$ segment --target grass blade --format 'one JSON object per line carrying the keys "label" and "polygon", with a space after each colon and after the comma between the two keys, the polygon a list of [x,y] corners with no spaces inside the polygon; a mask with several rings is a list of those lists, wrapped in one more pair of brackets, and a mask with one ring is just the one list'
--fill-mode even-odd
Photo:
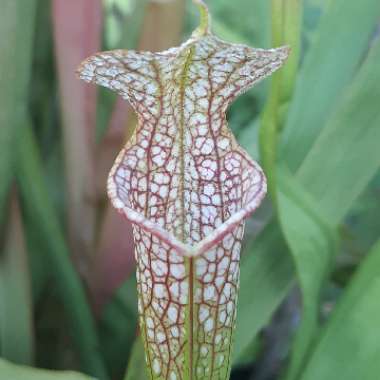
{"label": "grass blade", "polygon": [[380,305],[379,301],[380,287],[379,277],[380,257],[380,240],[373,248],[358,270],[346,292],[334,311],[330,321],[327,325],[303,375],[300,380],[334,380],[338,378],[348,380],[372,380],[377,378],[380,371],[380,363],[378,359],[380,354],[379,340],[380,336],[379,322],[380,318]]}
{"label": "grass blade", "polygon": [[19,206],[15,192],[11,202],[10,215],[8,219],[8,234],[4,250],[0,256],[0,343],[1,341],[0,350],[1,356],[9,360],[22,364],[32,364],[34,356],[34,336],[32,324],[32,301],[27,254],[25,247],[23,228]]}
{"label": "grass blade", "polygon": [[282,231],[285,237],[296,266],[298,280],[302,291],[303,301],[301,324],[298,328],[293,348],[293,353],[288,370],[287,379],[295,379],[306,361],[307,355],[318,327],[319,304],[321,290],[328,273],[336,248],[336,240],[334,228],[327,223],[321,215],[313,200],[290,175],[283,171],[279,176],[279,217]]}

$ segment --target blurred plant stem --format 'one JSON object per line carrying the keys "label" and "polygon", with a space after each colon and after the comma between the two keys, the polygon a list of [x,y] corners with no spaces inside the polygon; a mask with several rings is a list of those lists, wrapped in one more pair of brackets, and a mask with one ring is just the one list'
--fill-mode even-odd
{"label": "blurred plant stem", "polygon": [[277,208],[277,185],[276,174],[278,143],[278,136],[283,121],[284,113],[283,111],[290,99],[294,89],[300,54],[301,36],[302,4],[302,0],[272,0],[272,46],[277,47],[284,45],[288,45],[291,49],[290,57],[283,70],[277,72],[272,76],[268,100],[262,115],[259,137],[260,155],[262,164],[268,180],[268,188],[270,196],[275,207]]}
{"label": "blurred plant stem", "polygon": [[[291,99],[296,83],[296,78],[300,60],[302,37],[303,0],[284,0],[283,17],[283,39],[282,43],[291,47],[291,53],[287,62],[282,71],[281,84],[281,105],[287,106]],[[283,120],[280,117],[280,128],[283,124]],[[283,114],[280,109],[280,116]]]}
{"label": "blurred plant stem", "polygon": [[[107,203],[100,238],[95,271],[95,291],[99,298],[97,303],[99,308],[109,300],[115,289],[121,285],[134,266],[134,251],[132,229],[131,224],[127,221]],[[145,6],[145,10],[137,50],[160,51],[179,44],[183,27],[185,4],[185,0],[173,0],[166,2],[149,1]],[[126,141],[131,137],[136,125],[136,117],[124,100],[120,98],[116,104],[105,139],[109,142],[109,146],[102,148],[108,150],[108,156],[111,160],[106,164],[108,172],[116,156]],[[102,162],[102,167],[106,166]],[[138,7],[144,6],[139,4]]]}
{"label": "blurred plant stem", "polygon": [[67,210],[68,216],[68,229],[71,248],[77,265],[82,275],[88,279],[94,247],[96,208],[95,154],[96,90],[94,86],[87,86],[76,79],[75,72],[78,64],[89,55],[100,49],[102,26],[102,0],[84,0],[80,1],[72,0],[54,0],[52,10],[54,36],[59,83],[62,123],[63,127],[65,171],[68,194]]}
{"label": "blurred plant stem", "polygon": [[15,187],[11,197],[7,229],[7,235],[3,251],[0,258],[0,352],[2,357],[20,364],[33,364],[34,352],[33,311],[33,306],[31,292],[31,285],[27,253],[25,246],[24,233],[19,203]]}

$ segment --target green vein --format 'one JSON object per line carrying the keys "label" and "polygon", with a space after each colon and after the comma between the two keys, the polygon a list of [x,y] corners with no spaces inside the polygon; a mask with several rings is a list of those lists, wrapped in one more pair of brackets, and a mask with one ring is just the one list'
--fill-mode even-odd
{"label": "green vein", "polygon": [[[194,47],[191,47],[185,61],[180,82],[180,122],[179,126],[180,146],[180,186],[181,208],[181,239],[184,243],[186,239],[185,226],[185,199],[184,195],[185,183],[185,121],[184,110],[185,90],[188,80],[188,76],[194,53]],[[193,338],[194,310],[194,270],[194,263],[192,258],[185,258],[185,264],[186,270],[189,280],[189,305],[185,311],[185,323],[186,327],[187,343],[185,351],[185,367],[188,366],[188,380],[193,380]]]}

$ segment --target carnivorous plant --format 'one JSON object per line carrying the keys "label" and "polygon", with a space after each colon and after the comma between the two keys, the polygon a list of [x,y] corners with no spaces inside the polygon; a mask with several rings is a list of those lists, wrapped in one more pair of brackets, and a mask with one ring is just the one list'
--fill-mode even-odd
{"label": "carnivorous plant", "polygon": [[83,62],[78,71],[80,78],[114,90],[131,104],[138,116],[138,125],[132,137],[118,156],[109,176],[108,193],[115,208],[133,223],[139,299],[140,328],[145,347],[148,368],[152,379],[228,379],[231,366],[231,353],[238,292],[240,251],[245,219],[258,207],[266,193],[266,179],[261,169],[237,143],[227,125],[225,113],[228,106],[237,96],[282,66],[290,51],[287,47],[265,50],[224,42],[211,33],[209,15],[206,5],[200,0],[193,0],[200,8],[201,22],[188,41],[178,47],[157,53],[117,50],[97,53]]}

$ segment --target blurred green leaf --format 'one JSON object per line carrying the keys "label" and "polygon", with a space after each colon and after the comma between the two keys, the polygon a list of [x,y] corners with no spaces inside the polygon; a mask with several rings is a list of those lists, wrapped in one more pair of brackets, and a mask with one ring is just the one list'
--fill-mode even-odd
{"label": "blurred green leaf", "polygon": [[327,5],[330,0],[303,0],[304,4],[303,29],[302,28],[303,40],[303,48],[306,52],[313,41],[314,33],[319,23],[322,14]]}
{"label": "blurred green leaf", "polygon": [[311,149],[301,167],[299,173],[300,182],[306,184],[312,195],[317,199],[324,214],[332,223],[337,223],[346,215],[354,201],[365,188],[380,168],[380,151],[379,147],[380,135],[380,110],[379,106],[380,90],[380,40],[377,40],[351,86],[347,87],[338,108]]}
{"label": "blurred green leaf", "polygon": [[133,346],[131,358],[127,370],[124,380],[148,380],[148,373],[145,360],[145,356],[143,343],[140,336],[136,338]]}
{"label": "blurred green leaf", "polygon": [[91,380],[91,378],[81,374],[67,371],[63,372],[43,370],[39,369],[35,369],[30,367],[22,366],[15,365],[7,361],[0,359],[0,379],[3,380]]}
{"label": "blurred green leaf", "polygon": [[298,76],[296,91],[290,108],[288,120],[284,131],[282,152],[288,164],[292,170],[298,168],[316,138],[333,112],[342,95],[345,88],[350,81],[368,48],[368,44],[380,17],[380,2],[376,0],[349,1],[345,0],[330,1],[316,31],[314,41],[308,53],[302,68]]}
{"label": "blurred green leaf", "polygon": [[309,348],[317,329],[318,325],[320,295],[324,281],[330,269],[336,248],[336,238],[334,228],[323,218],[315,205],[315,201],[309,195],[286,170],[280,172],[279,179],[279,216],[281,227],[294,261],[298,279],[302,292],[303,305],[302,319],[297,331],[296,339],[294,343],[292,359],[288,371],[288,379],[294,379],[305,362]]}
{"label": "blurred green leaf", "polygon": [[0,25],[0,35],[4,37],[0,39],[0,66],[1,70],[0,79],[0,102],[1,106],[0,119],[0,150],[1,154],[0,163],[0,225],[2,222],[4,209],[9,189],[13,174],[13,160],[14,146],[16,142],[15,137],[16,130],[25,122],[26,114],[29,81],[32,56],[32,48],[34,21],[36,2],[35,0],[31,0],[27,2],[20,0],[5,0],[1,2]]}
{"label": "blurred green leaf", "polygon": [[48,193],[45,186],[38,149],[31,128],[23,128],[18,138],[17,152],[18,156],[17,169],[17,177],[26,213],[35,221],[40,236],[40,240],[44,242],[50,255],[47,259],[51,265],[55,277],[71,330],[71,335],[80,356],[84,370],[102,379],[107,379],[105,367],[99,352],[99,344],[94,322],[81,282],[71,263],[68,249]]}
{"label": "blurred green leaf", "polygon": [[[258,332],[268,324],[275,310],[285,298],[297,277],[303,291],[304,312],[293,352],[296,370],[306,368],[304,376],[296,380],[344,379],[351,380],[375,380],[380,372],[376,358],[380,356],[378,346],[379,292],[375,269],[379,267],[379,246],[363,264],[346,294],[343,288],[350,280],[351,273],[361,262],[365,251],[378,235],[378,185],[369,182],[379,170],[380,122],[378,108],[380,73],[379,43],[373,40],[370,54],[366,57],[372,34],[379,20],[380,8],[376,0],[304,0],[303,65],[297,77],[297,89],[284,132],[281,161],[293,170],[294,176],[282,173],[279,177],[279,197],[280,223],[273,220],[255,240],[246,245],[241,264],[241,285],[237,326],[234,347],[234,364],[255,363],[255,369],[273,360],[267,357],[266,340],[257,339]],[[62,146],[56,100],[57,81],[53,69],[49,0],[39,1],[38,36],[42,41],[32,43],[34,1],[3,0],[0,17],[0,30],[5,37],[0,42],[0,87],[0,225],[14,171],[11,160],[19,155],[17,173],[22,192],[25,229],[36,294],[46,295],[46,278],[56,281],[65,311],[59,321],[55,318],[61,311],[52,311],[56,302],[46,303],[42,297],[36,298],[34,307],[39,321],[44,320],[37,329],[39,365],[77,364],[66,336],[55,339],[56,330],[65,331],[61,320],[67,318],[75,347],[87,372],[101,373],[103,357],[114,378],[120,379],[133,346],[133,358],[129,363],[127,380],[147,380],[142,343],[136,338],[136,303],[132,280],[121,288],[106,307],[98,325],[100,342],[82,285],[70,262],[70,255],[61,222],[65,212],[65,188],[62,184],[62,157],[56,147]],[[216,0],[209,3],[214,15],[214,30],[222,38],[259,47],[270,47],[270,0]],[[0,260],[13,260],[13,267],[1,265],[1,281],[8,281],[0,290],[2,303],[6,297],[9,307],[0,306],[0,314],[13,324],[12,328],[3,327],[6,336],[0,349],[13,346],[14,350],[27,351],[28,347],[18,343],[21,339],[27,342],[32,332],[15,329],[29,321],[28,296],[18,293],[25,285],[15,262],[18,257],[2,249]],[[323,332],[316,330],[319,296],[327,274],[333,267],[332,231],[342,220],[343,255],[339,258],[338,269],[345,279],[338,284],[344,297]],[[230,124],[249,152],[257,156],[257,114],[266,99],[267,80],[234,105],[229,114]],[[134,48],[139,37],[144,8],[142,2],[118,0],[123,6],[123,15],[114,5],[108,15],[119,29],[113,36],[124,40],[113,47]],[[43,371],[13,365],[0,360],[0,380],[90,379],[80,374]],[[102,136],[109,123],[113,100],[109,91],[98,103],[98,136]],[[39,147],[33,141],[33,130],[28,123],[27,106],[31,111]],[[32,82],[28,93],[30,59],[32,48],[35,62]],[[24,144],[25,137],[19,130],[27,126],[32,143]],[[285,120],[287,106],[280,106],[279,121]],[[355,199],[366,189],[370,196],[362,197],[360,205]],[[100,226],[103,218],[102,205],[97,208]],[[258,356],[253,350],[263,340]],[[54,342],[44,336],[48,328]],[[51,166],[53,148],[57,163]],[[284,348],[283,337],[278,337],[280,346]],[[8,228],[0,228],[4,236]],[[158,39],[162,30],[156,29]],[[334,285],[337,278],[334,270]]]}
{"label": "blurred green leaf", "polygon": [[49,255],[46,248],[46,244],[40,240],[39,231],[39,227],[34,222],[33,215],[28,214],[24,214],[23,218],[25,226],[25,236],[26,244],[29,255],[29,262],[32,284],[32,289],[34,302],[39,302],[44,294],[48,281],[53,275],[46,270],[46,262],[45,257]]}
{"label": "blurred green leaf", "polygon": [[294,281],[294,271],[292,261],[287,251],[287,247],[277,224],[273,223],[266,227],[263,233],[255,240],[245,248],[241,263],[240,287],[236,328],[233,351],[233,359],[234,363],[238,362],[257,334],[269,320],[275,310],[283,300],[288,293]]}
{"label": "blurred green leaf", "polygon": [[260,120],[257,118],[252,121],[238,136],[238,139],[241,145],[248,153],[254,160],[259,161],[259,149],[258,138],[259,132]]}
{"label": "blurred green leaf", "polygon": [[213,32],[221,38],[227,41],[231,42],[244,44],[249,45],[250,43],[248,39],[236,32],[227,25],[221,20],[213,20]]}
{"label": "blurred green leaf", "polygon": [[140,29],[144,15],[146,6],[149,0],[140,0],[138,3],[124,0],[107,0],[104,5],[105,15],[105,49],[108,50],[124,48],[127,49],[132,49],[136,47],[140,34]]}
{"label": "blurred green leaf", "polygon": [[[212,16],[212,31],[219,37],[227,41],[265,48],[272,47],[271,43],[270,16],[271,12],[270,1],[266,0],[241,0],[237,3],[229,0],[219,0],[207,2]],[[264,105],[270,81],[265,81],[249,90],[248,94],[256,101],[259,108]],[[186,32],[191,33],[198,24],[198,15],[195,8],[189,0],[188,3],[188,16]],[[243,113],[254,112],[257,117],[257,111],[252,106],[252,98],[249,107],[235,107],[233,104],[229,112],[232,116],[238,117]],[[235,133],[232,117],[230,117],[229,124]],[[235,103],[244,102],[244,99],[240,98]]]}
{"label": "blurred green leaf", "polygon": [[351,380],[373,380],[378,378],[380,371],[380,331],[379,327],[380,313],[380,304],[379,300],[380,290],[379,272],[380,264],[380,240],[373,248],[358,270],[349,287],[334,311],[330,321],[326,326],[319,342],[300,380],[334,380],[338,379]]}
{"label": "blurred green leaf", "polygon": [[262,348],[261,341],[258,336],[257,338],[252,341],[239,356],[236,357],[233,363],[234,366],[238,368],[240,367],[249,366],[252,362],[255,359],[260,356],[260,351]]}
{"label": "blurred green leaf", "polygon": [[[239,5],[229,0],[221,0],[208,3],[213,17],[213,31],[222,38],[228,41],[238,43],[245,43],[251,45],[270,48],[270,2],[266,0],[240,0]],[[192,6],[190,9],[196,19],[194,9]],[[193,26],[197,24],[195,20]],[[239,11],[244,9],[244,12]]]}
{"label": "blurred green leaf", "polygon": [[[136,49],[144,18],[145,10],[148,0],[140,0],[133,4],[131,12],[126,15],[122,14],[123,18],[116,12],[121,10],[118,8],[125,4],[124,0],[121,2],[116,0],[114,3],[110,2],[110,6],[107,7],[108,11],[108,15],[106,15],[106,22],[110,25],[117,24],[115,28],[117,33],[120,37],[116,44],[112,44],[112,36],[108,36],[109,43],[106,42],[105,50],[118,49]],[[107,131],[110,126],[110,124],[112,113],[117,105],[116,94],[101,87],[98,92],[99,94],[97,112],[96,135],[96,140],[100,141]],[[113,29],[112,27],[108,29]]]}
{"label": "blurred green leaf", "polygon": [[[378,54],[379,48],[377,44],[353,84],[348,90],[331,123],[326,126],[326,130],[317,142],[300,170],[299,181],[315,199],[316,204],[324,218],[334,225],[340,223],[361,191],[366,187],[380,166],[378,144],[379,139],[378,104],[378,97],[373,95],[378,92]],[[260,236],[242,260],[241,271],[241,285],[237,326],[235,355],[238,356],[266,323],[285,296],[293,277],[291,270],[291,260],[285,243],[279,244],[282,239],[277,226],[271,228],[278,231],[275,236],[267,238]],[[304,153],[296,147],[291,154],[300,156]],[[303,133],[313,135],[313,130],[304,128]],[[252,283],[259,293],[253,297],[254,289]],[[277,284],[281,284],[275,291],[272,286]],[[272,268],[272,275],[268,275],[268,268]],[[314,137],[305,137],[312,142]],[[336,170],[328,170],[331,165]],[[364,126],[360,119],[365,120]],[[282,268],[286,269],[281,275]],[[342,179],[337,181],[337,176]]]}
{"label": "blurred green leaf", "polygon": [[[303,315],[293,350],[293,355],[287,379],[295,379],[305,360],[317,327],[318,309],[320,292],[334,253],[333,231],[322,219],[334,224],[340,221],[351,207],[353,202],[370,181],[380,166],[380,153],[378,149],[380,113],[376,105],[376,94],[380,94],[377,84],[380,79],[380,69],[378,64],[380,57],[380,43],[372,49],[370,56],[363,65],[353,84],[349,87],[341,105],[334,116],[322,132],[301,168],[300,178],[307,186],[319,202],[313,200],[307,201],[308,209],[313,211],[308,216],[305,208],[300,212],[306,196],[293,187],[295,194],[292,206],[286,198],[282,197],[280,217],[283,230],[296,263],[298,277],[303,294]],[[327,193],[326,184],[331,184]],[[319,207],[322,211],[322,215],[318,212]]]}
{"label": "blurred green leaf", "polygon": [[[315,143],[305,162],[301,165],[300,180],[307,185],[317,202],[312,199],[306,201],[307,207],[301,210],[306,198],[293,186],[294,197],[292,206],[286,198],[286,193],[282,192],[282,199],[280,216],[282,228],[295,261],[299,280],[303,295],[303,312],[302,321],[297,333],[287,379],[296,379],[299,371],[306,362],[306,358],[317,327],[318,309],[320,298],[320,292],[334,255],[334,245],[333,230],[323,219],[334,225],[340,221],[348,211],[357,197],[370,181],[380,166],[380,153],[378,149],[380,113],[375,105],[377,96],[380,92],[376,84],[380,78],[380,69],[378,64],[380,57],[380,44],[377,44],[362,67],[353,84],[348,87],[347,93],[336,112]],[[326,193],[326,184],[330,185]],[[311,212],[305,212],[308,208]]]}
{"label": "blurred green leaf", "polygon": [[[0,39],[0,101],[1,105],[0,118],[0,224],[2,228],[4,222],[5,210],[11,183],[14,175],[14,147],[17,142],[17,132],[27,121],[27,111],[28,87],[30,78],[32,55],[32,45],[36,5],[36,1],[32,0],[26,4],[20,0],[4,0],[2,4],[0,16],[0,34],[7,37]],[[0,348],[2,355],[23,363],[31,363],[32,357],[33,335],[31,329],[31,313],[30,308],[24,309],[29,305],[30,299],[28,277],[28,270],[25,262],[26,254],[22,239],[23,235],[19,212],[11,210],[12,218],[8,223],[9,227],[5,249],[0,258],[1,284],[1,296],[0,321],[1,325]],[[3,234],[7,229],[1,228],[0,245],[2,249]],[[20,24],[19,19],[25,20]]]}
{"label": "blurred green leaf", "polygon": [[380,178],[380,172],[378,171],[375,178],[371,183],[369,187],[359,198],[355,203],[354,207],[349,212],[348,224],[346,232],[348,236],[345,236],[345,245],[350,253],[354,256],[353,259],[359,259],[363,253],[368,251],[373,244],[378,240],[378,231],[380,231],[380,188],[376,183]]}
{"label": "blurred green leaf", "polygon": [[15,193],[12,199],[8,221],[7,232],[7,238],[4,251],[0,255],[0,355],[5,358],[21,364],[32,364],[34,357],[34,334],[32,324],[33,316],[32,318],[33,310],[27,252],[25,248],[24,234],[19,205]]}
{"label": "blurred green leaf", "polygon": [[122,286],[105,308],[99,324],[99,331],[101,342],[101,350],[108,366],[110,374],[114,377],[120,378],[125,371],[125,367],[129,357],[136,337],[137,325],[137,288],[136,279],[133,274]]}

